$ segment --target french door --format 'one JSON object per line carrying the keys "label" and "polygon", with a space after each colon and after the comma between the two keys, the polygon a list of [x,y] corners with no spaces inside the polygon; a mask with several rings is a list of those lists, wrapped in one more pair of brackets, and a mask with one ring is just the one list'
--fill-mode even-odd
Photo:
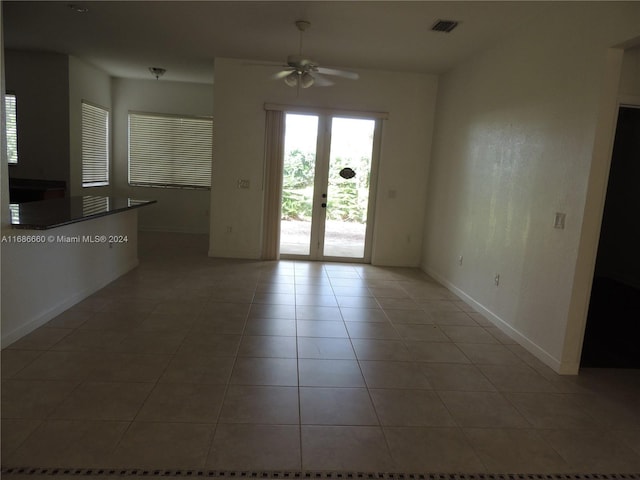
{"label": "french door", "polygon": [[373,211],[372,191],[374,186],[381,125],[379,119],[347,116],[286,113],[280,243],[280,255],[285,258],[304,258],[314,260],[325,260],[369,262],[371,254],[370,242]]}

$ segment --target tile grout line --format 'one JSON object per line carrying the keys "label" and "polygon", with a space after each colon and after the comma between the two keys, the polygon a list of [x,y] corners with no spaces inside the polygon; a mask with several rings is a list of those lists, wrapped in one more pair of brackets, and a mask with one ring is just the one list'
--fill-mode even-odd
{"label": "tile grout line", "polygon": [[294,317],[295,337],[296,359],[297,396],[298,416],[298,435],[299,457],[299,463],[301,470],[304,464],[303,457],[303,449],[302,416],[301,396],[300,375],[300,369],[299,346],[298,342],[299,336],[298,337],[297,302],[297,285],[295,281],[296,276],[294,266],[294,281],[293,285],[294,295]]}

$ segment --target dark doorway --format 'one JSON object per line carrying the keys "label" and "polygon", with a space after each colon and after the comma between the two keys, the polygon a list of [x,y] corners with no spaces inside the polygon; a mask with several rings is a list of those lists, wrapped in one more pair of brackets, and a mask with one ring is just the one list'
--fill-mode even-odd
{"label": "dark doorway", "polygon": [[602,224],[582,355],[581,367],[640,368],[640,108],[620,106]]}

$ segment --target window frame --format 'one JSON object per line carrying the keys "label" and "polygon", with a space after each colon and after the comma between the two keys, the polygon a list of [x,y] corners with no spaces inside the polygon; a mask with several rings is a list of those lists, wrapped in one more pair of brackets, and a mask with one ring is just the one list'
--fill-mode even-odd
{"label": "window frame", "polygon": [[[136,111],[130,110],[128,114],[128,186],[133,187],[162,188],[180,189],[201,190],[211,190],[211,174],[213,166],[213,117],[202,115],[176,114],[142,111]],[[205,184],[182,183],[171,182],[166,178],[162,181],[147,178],[145,179],[136,178],[132,179],[132,166],[138,169],[142,166],[138,162],[143,162],[142,167],[149,168],[150,165],[144,164],[144,160],[132,158],[132,146],[136,141],[132,137],[139,133],[132,130],[132,117],[139,119],[146,117],[159,121],[163,119],[206,122],[209,137],[207,137],[208,142],[207,157],[204,162],[207,166],[203,176]],[[176,157],[171,155],[165,164],[176,161]],[[202,163],[202,159],[199,159],[194,162],[197,168],[197,163]],[[191,172],[199,173],[197,169],[192,167]],[[148,142],[153,145],[156,143]],[[166,174],[170,174],[167,170]]]}
{"label": "window frame", "polygon": [[[111,114],[110,109],[84,99],[81,102],[81,180],[83,188],[88,188],[110,186],[110,163],[111,147],[110,149],[111,131],[110,125],[111,119]],[[97,141],[104,142],[105,152],[98,152],[105,157],[100,160],[104,162],[104,179],[88,181],[85,181],[85,167],[90,166],[85,164],[85,134],[88,126],[85,121],[85,106],[91,109],[98,110],[105,114],[106,119],[99,119],[100,121],[104,120],[106,124],[105,129],[105,134],[104,138],[98,138]],[[94,160],[94,163],[99,163]]]}

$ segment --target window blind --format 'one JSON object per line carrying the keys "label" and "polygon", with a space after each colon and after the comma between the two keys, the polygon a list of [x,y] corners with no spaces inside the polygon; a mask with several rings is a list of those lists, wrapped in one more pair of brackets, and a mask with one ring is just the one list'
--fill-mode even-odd
{"label": "window blind", "polygon": [[17,113],[16,96],[13,94],[5,94],[6,118],[6,124],[7,152],[8,164],[18,164],[17,137]]}
{"label": "window blind", "polygon": [[213,123],[211,118],[164,115],[146,113],[129,113],[129,185],[176,187],[207,188],[211,186],[212,136]]}
{"label": "window blind", "polygon": [[109,112],[103,108],[95,106],[82,101],[82,183],[83,187],[87,187],[108,185],[109,181]]}

